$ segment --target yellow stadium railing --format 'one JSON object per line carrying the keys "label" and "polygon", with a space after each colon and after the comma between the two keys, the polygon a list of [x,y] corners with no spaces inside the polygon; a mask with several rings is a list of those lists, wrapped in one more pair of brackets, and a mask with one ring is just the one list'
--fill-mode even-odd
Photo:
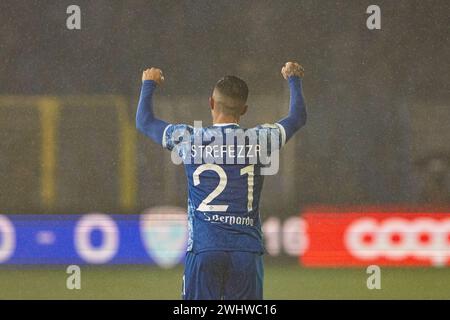
{"label": "yellow stadium railing", "polygon": [[117,116],[117,122],[119,130],[119,162],[117,175],[118,179],[119,198],[118,199],[120,208],[125,211],[132,211],[136,204],[137,183],[136,174],[136,131],[134,125],[129,119],[127,112],[127,100],[120,96],[107,95],[95,96],[64,96],[60,97],[50,96],[0,96],[0,108],[5,106],[24,107],[34,107],[38,108],[39,112],[41,136],[40,147],[40,195],[43,208],[51,210],[54,206],[57,198],[56,178],[56,169],[59,164],[57,159],[58,137],[57,127],[61,105],[73,105],[90,107],[111,106],[115,108]]}

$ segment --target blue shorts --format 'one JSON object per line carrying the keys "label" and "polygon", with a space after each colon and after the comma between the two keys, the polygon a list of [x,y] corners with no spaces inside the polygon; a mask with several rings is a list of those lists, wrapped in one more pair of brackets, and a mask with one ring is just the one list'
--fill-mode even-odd
{"label": "blue shorts", "polygon": [[262,255],[258,253],[235,251],[206,251],[199,253],[187,252],[185,264],[185,271],[183,279],[182,299],[187,300],[262,300],[263,296],[263,260]]}

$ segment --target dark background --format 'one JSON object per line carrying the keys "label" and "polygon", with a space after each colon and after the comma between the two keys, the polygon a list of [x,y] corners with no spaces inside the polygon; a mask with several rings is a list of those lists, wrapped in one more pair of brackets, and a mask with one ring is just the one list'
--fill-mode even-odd
{"label": "dark background", "polygon": [[[31,96],[38,95],[69,96],[114,94],[126,98],[128,121],[133,124],[142,68],[156,65],[164,70],[167,82],[158,91],[156,100],[158,113],[169,121],[191,123],[195,120],[209,121],[207,98],[216,80],[226,74],[235,74],[246,80],[250,86],[249,112],[243,123],[249,126],[278,120],[288,110],[288,88],[278,72],[286,61],[296,60],[305,66],[304,92],[307,99],[309,117],[307,125],[286,147],[283,153],[279,176],[267,178],[263,198],[263,214],[292,215],[307,204],[373,204],[450,203],[449,175],[450,133],[450,62],[450,29],[449,25],[450,1],[377,1],[382,13],[382,29],[371,31],[366,28],[366,8],[373,2],[367,1],[95,1],[4,1],[0,1],[0,96]],[[17,106],[0,108],[0,213],[71,212],[93,211],[120,212],[125,211],[117,202],[117,133],[115,108],[82,108],[75,103],[62,109],[58,126],[57,201],[51,208],[41,204],[39,177],[40,138],[39,115],[35,109]],[[137,212],[154,205],[172,204],[184,206],[186,201],[183,170],[171,164],[169,154],[139,135],[137,153],[138,200],[130,211]],[[71,3],[81,7],[82,30],[66,30],[66,9]]]}

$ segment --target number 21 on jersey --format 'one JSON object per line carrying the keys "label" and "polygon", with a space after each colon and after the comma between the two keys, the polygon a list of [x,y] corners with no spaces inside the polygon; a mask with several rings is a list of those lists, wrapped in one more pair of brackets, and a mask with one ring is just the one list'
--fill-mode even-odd
{"label": "number 21 on jersey", "polygon": [[[219,183],[215,189],[203,200],[197,209],[199,211],[222,212],[226,212],[228,208],[228,205],[214,205],[210,203],[224,191],[226,187],[228,179],[226,173],[223,168],[216,164],[203,164],[196,169],[193,174],[193,180],[194,186],[200,185],[200,175],[205,171],[213,171],[218,174],[219,178]],[[253,207],[253,199],[254,177],[254,165],[250,165],[241,169],[240,172],[241,175],[247,175],[248,177],[247,181],[248,185],[247,210],[251,211]]]}

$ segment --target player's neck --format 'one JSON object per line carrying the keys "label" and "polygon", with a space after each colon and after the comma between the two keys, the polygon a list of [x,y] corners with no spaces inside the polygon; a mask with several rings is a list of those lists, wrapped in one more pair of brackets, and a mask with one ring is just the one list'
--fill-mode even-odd
{"label": "player's neck", "polygon": [[217,115],[217,116],[213,118],[213,125],[220,124],[239,124],[239,120],[241,119],[232,116],[224,115]]}

